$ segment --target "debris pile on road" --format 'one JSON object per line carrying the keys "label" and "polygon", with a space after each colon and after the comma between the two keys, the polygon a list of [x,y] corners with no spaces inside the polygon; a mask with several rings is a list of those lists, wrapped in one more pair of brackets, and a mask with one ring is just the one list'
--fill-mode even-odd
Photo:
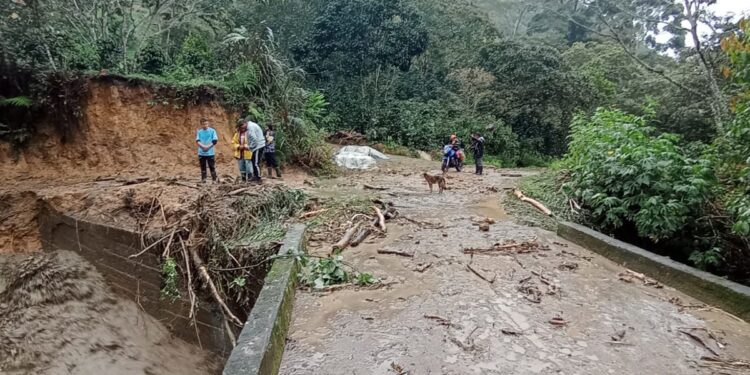
{"label": "debris pile on road", "polygon": [[365,136],[355,131],[348,131],[340,130],[331,134],[327,137],[327,141],[334,144],[343,145],[364,145],[368,142]]}
{"label": "debris pile on road", "polygon": [[[374,214],[371,216],[363,214],[355,214],[348,223],[348,228],[344,233],[340,240],[333,245],[330,253],[339,252],[350,246],[355,247],[362,243],[365,239],[373,233],[383,234],[387,232],[386,222],[395,219],[399,217],[399,213],[392,202],[387,202],[377,199],[371,200],[375,204],[371,207]],[[385,252],[387,250],[379,250],[379,253],[384,253],[401,255],[406,256],[414,256],[405,253]]]}
{"label": "debris pile on road", "polygon": [[535,241],[526,241],[518,243],[511,241],[503,244],[497,243],[489,248],[466,248],[461,251],[465,254],[478,255],[487,255],[492,256],[518,254],[524,254],[537,252],[541,250],[545,251],[549,250],[549,246],[540,244]]}
{"label": "debris pile on road", "polygon": [[636,280],[640,281],[646,286],[651,286],[658,289],[663,288],[663,285],[657,281],[653,279],[649,278],[643,274],[635,272],[630,270],[626,270],[626,271],[618,275],[619,280],[623,281],[627,283],[632,283]]}

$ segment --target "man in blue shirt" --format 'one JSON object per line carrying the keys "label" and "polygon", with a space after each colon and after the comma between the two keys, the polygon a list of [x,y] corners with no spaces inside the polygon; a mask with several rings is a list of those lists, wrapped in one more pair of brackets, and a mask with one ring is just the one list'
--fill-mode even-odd
{"label": "man in blue shirt", "polygon": [[217,183],[217,174],[215,168],[215,146],[219,140],[215,129],[209,126],[209,121],[205,118],[201,118],[201,128],[197,130],[196,143],[198,147],[198,154],[201,171],[201,181],[205,183],[207,176],[206,168],[210,169],[211,176],[213,181]]}

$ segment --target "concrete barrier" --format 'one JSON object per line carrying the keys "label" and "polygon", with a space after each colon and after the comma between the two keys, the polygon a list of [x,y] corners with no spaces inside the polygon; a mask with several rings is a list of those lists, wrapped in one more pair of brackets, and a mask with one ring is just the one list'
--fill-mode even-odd
{"label": "concrete barrier", "polygon": [[[94,265],[103,276],[115,293],[138,302],[148,314],[160,321],[175,335],[189,342],[200,343],[206,349],[222,354],[228,353],[231,347],[224,331],[222,314],[211,302],[203,301],[195,312],[197,328],[192,326],[189,316],[190,302],[181,298],[173,302],[161,300],[162,276],[158,256],[151,252],[147,252],[136,259],[131,259],[127,257],[141,251],[141,234],[115,227],[77,219],[59,212],[45,203],[41,208],[38,219],[42,246],[45,251],[60,250],[67,250],[75,252]],[[181,295],[188,295],[183,289]]]}
{"label": "concrete barrier", "polygon": [[[264,285],[247,320],[238,340],[237,345],[232,352],[223,371],[223,375],[234,375],[277,374],[279,369],[284,349],[287,330],[291,320],[298,267],[295,260],[291,257],[280,257],[275,260],[270,271],[266,276]],[[295,224],[289,229],[278,254],[282,256],[296,253],[301,250],[304,245],[304,238],[305,226],[301,224]]]}
{"label": "concrete barrier", "polygon": [[662,283],[670,286],[706,303],[723,309],[745,320],[750,322],[750,287],[742,285],[694,268],[610,237],[584,226],[568,222],[559,222],[557,230],[558,235],[581,246],[598,253],[628,268],[646,275]]}

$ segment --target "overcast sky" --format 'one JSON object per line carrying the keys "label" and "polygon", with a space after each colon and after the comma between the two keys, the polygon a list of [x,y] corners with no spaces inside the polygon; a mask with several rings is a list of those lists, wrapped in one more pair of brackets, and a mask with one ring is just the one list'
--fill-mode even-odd
{"label": "overcast sky", "polygon": [[750,15],[750,0],[718,0],[716,4],[710,7],[710,9],[713,9],[717,14],[724,15],[731,13],[734,13],[735,15],[739,15],[743,13]]}
{"label": "overcast sky", "polygon": [[[733,14],[736,21],[742,16],[750,17],[750,0],[717,0],[717,3],[709,7],[708,9],[714,12],[718,15],[723,16]],[[656,40],[663,43],[670,39],[669,33],[660,33],[656,36]],[[707,26],[699,24],[699,33],[704,36],[712,31]],[[693,40],[687,35],[685,42],[687,46],[693,46]],[[688,27],[687,21],[684,21],[683,26]],[[672,55],[673,51],[668,52],[668,54]]]}

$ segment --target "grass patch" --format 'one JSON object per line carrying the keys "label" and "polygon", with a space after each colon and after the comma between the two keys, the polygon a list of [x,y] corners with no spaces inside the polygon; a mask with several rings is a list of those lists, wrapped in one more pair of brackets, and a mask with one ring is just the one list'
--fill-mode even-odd
{"label": "grass patch", "polygon": [[418,156],[417,152],[405,146],[391,142],[387,142],[389,143],[384,144],[384,153],[388,154],[408,157],[417,158]]}

